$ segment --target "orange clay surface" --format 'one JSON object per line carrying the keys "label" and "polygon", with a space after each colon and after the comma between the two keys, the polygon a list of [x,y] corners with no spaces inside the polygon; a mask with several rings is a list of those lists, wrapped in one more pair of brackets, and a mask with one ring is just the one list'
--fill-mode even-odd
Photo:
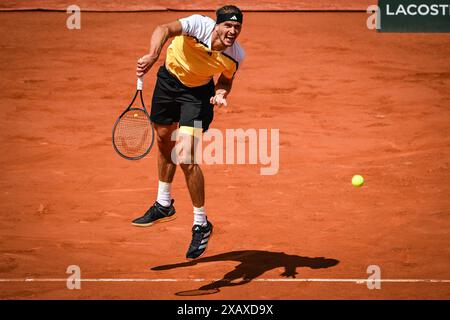
{"label": "orange clay surface", "polygon": [[[383,282],[380,290],[369,290],[366,285],[352,282],[280,282],[296,272],[296,279],[367,279],[367,266],[379,265],[383,279],[450,279],[450,127],[450,36],[445,34],[384,34],[366,29],[366,13],[248,13],[240,40],[248,55],[239,72],[227,108],[216,110],[213,128],[280,129],[280,171],[274,176],[260,176],[260,165],[204,165],[208,214],[216,230],[205,257],[196,263],[186,263],[184,256],[191,237],[192,207],[181,169],[177,173],[173,184],[177,220],[145,229],[131,226],[131,220],[141,215],[155,201],[157,182],[155,148],[147,158],[136,162],[122,160],[111,146],[111,127],[135,91],[135,65],[138,57],[146,53],[153,28],[160,23],[171,21],[189,13],[82,13],[82,30],[67,30],[65,12],[0,13],[0,146],[0,299],[117,299],[179,299],[182,292],[198,289],[216,289],[214,294],[189,297],[207,299],[313,299],[450,298],[450,282]],[[66,289],[67,266],[79,265],[83,279],[167,279],[153,282],[82,282],[80,291]],[[144,91],[149,104],[155,80],[155,68],[147,75]],[[367,181],[361,189],[351,186],[351,176],[361,173]],[[223,277],[235,281],[211,283]],[[23,282],[27,279],[59,281]]]}

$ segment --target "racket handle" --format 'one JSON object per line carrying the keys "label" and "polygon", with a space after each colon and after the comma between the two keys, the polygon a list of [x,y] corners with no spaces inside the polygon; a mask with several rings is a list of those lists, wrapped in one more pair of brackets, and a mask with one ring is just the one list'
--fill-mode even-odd
{"label": "racket handle", "polygon": [[143,77],[138,77],[137,80],[137,90],[142,90],[143,88]]}

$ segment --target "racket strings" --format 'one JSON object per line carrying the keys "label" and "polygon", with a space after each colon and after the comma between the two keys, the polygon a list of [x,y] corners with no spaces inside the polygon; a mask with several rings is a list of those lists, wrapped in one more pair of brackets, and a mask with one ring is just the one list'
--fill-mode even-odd
{"label": "racket strings", "polygon": [[153,140],[153,129],[150,120],[144,111],[140,110],[130,110],[124,114],[117,124],[116,129],[114,142],[119,152],[126,156],[131,158],[140,156],[147,152],[151,148]]}

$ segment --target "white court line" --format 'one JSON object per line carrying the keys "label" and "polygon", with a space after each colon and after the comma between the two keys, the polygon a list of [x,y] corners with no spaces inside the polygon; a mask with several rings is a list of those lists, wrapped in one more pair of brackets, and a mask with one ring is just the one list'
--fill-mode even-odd
{"label": "white court line", "polygon": [[[363,284],[368,282],[372,283],[377,281],[385,283],[450,283],[450,280],[446,279],[382,279],[378,280],[372,279],[333,279],[319,278],[315,279],[301,278],[288,279],[266,278],[258,278],[250,281],[254,282],[325,282],[336,283],[340,282],[349,283]],[[163,279],[135,278],[112,278],[84,279],[82,278],[78,281],[85,282],[206,282],[223,281],[223,279],[204,279],[200,278],[196,279],[175,279],[171,278]],[[67,282],[68,278],[26,278],[24,279],[0,279],[0,282]],[[72,277],[69,281],[75,281]]]}

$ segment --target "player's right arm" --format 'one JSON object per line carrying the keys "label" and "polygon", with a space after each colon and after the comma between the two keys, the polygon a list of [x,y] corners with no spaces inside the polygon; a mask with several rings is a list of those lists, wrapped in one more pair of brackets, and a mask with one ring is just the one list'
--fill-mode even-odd
{"label": "player's right arm", "polygon": [[182,26],[179,20],[175,21],[167,24],[159,25],[154,29],[151,39],[149,53],[145,55],[138,60],[136,72],[137,76],[140,77],[147,73],[153,65],[158,59],[162,49],[167,40],[171,38],[182,34]]}

